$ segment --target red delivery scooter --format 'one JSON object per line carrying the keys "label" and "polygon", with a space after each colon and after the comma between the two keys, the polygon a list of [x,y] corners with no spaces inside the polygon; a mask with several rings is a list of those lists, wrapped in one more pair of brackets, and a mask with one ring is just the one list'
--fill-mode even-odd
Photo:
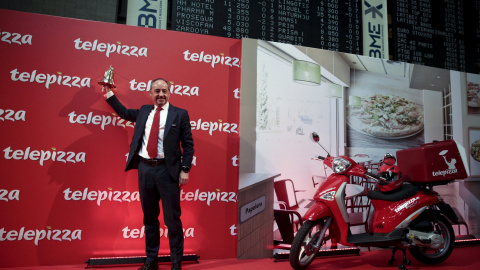
{"label": "red delivery scooter", "polygon": [[[421,147],[397,151],[397,159],[387,154],[378,174],[373,174],[347,156],[331,157],[329,153],[327,157],[317,156],[334,171],[319,187],[314,196],[315,203],[311,206],[303,217],[304,223],[298,231],[292,243],[289,257],[291,266],[295,269],[305,269],[312,263],[317,253],[328,241],[347,246],[393,248],[392,257],[389,263],[393,264],[395,252],[400,249],[403,253],[403,262],[398,266],[402,269],[411,262],[406,259],[406,248],[415,259],[426,264],[438,264],[449,257],[454,247],[455,235],[450,221],[457,222],[457,217],[451,206],[444,202],[440,195],[432,189],[437,185],[442,185],[468,177],[465,149],[452,140],[423,144]],[[364,178],[375,181],[377,186],[373,190],[357,185],[353,187],[359,192],[350,196],[366,196],[370,199],[374,209],[368,217],[368,227],[365,233],[351,234],[350,222],[346,204],[346,189],[353,186],[350,183],[351,176]],[[312,133],[311,138],[328,153],[320,143],[318,134]],[[394,165],[396,160],[398,166]]]}

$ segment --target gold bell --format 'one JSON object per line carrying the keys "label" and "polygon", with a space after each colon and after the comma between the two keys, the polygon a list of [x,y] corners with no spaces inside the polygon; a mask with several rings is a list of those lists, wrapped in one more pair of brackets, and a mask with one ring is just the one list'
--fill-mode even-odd
{"label": "gold bell", "polygon": [[[111,65],[110,68],[105,72],[104,77],[101,81],[98,82],[99,84],[103,86],[108,85],[111,87],[109,88],[116,88],[114,81],[113,82],[114,69]],[[103,87],[102,90],[103,92]]]}

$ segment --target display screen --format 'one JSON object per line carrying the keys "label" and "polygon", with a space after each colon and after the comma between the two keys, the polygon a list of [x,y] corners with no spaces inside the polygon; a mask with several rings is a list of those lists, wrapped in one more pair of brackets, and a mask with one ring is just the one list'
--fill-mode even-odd
{"label": "display screen", "polygon": [[394,49],[391,53],[394,59],[399,61],[419,64],[453,70],[480,73],[480,49],[479,13],[480,1],[428,0],[398,0],[391,2],[389,8],[392,16],[393,44]]}
{"label": "display screen", "polygon": [[[326,0],[176,0],[172,0],[172,30],[241,39],[243,37],[265,40],[356,54],[363,54],[362,41],[362,3],[367,7],[372,6],[368,0]],[[480,73],[480,1],[434,0],[397,0],[387,1],[391,35],[389,39],[389,56],[393,60],[473,73]]]}
{"label": "display screen", "polygon": [[240,38],[245,37],[305,46],[357,54],[361,54],[361,0],[326,0],[322,1],[306,0],[204,0],[174,0],[172,8],[172,30],[234,38]]}

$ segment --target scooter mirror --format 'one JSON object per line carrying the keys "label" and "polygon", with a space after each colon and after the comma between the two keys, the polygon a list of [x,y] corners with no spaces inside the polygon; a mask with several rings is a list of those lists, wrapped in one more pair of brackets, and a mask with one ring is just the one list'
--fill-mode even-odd
{"label": "scooter mirror", "polygon": [[312,132],[310,137],[312,141],[318,143],[320,141],[320,137],[319,137],[318,133],[314,132]]}

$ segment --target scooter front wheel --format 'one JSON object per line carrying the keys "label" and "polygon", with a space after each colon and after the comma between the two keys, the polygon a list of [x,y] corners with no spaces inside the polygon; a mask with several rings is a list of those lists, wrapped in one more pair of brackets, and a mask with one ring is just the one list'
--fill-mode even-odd
{"label": "scooter front wheel", "polygon": [[306,268],[312,263],[315,258],[317,253],[321,247],[324,243],[325,233],[322,234],[323,224],[323,220],[318,220],[314,221],[305,221],[297,233],[292,243],[289,257],[291,266],[297,270],[301,270]]}

